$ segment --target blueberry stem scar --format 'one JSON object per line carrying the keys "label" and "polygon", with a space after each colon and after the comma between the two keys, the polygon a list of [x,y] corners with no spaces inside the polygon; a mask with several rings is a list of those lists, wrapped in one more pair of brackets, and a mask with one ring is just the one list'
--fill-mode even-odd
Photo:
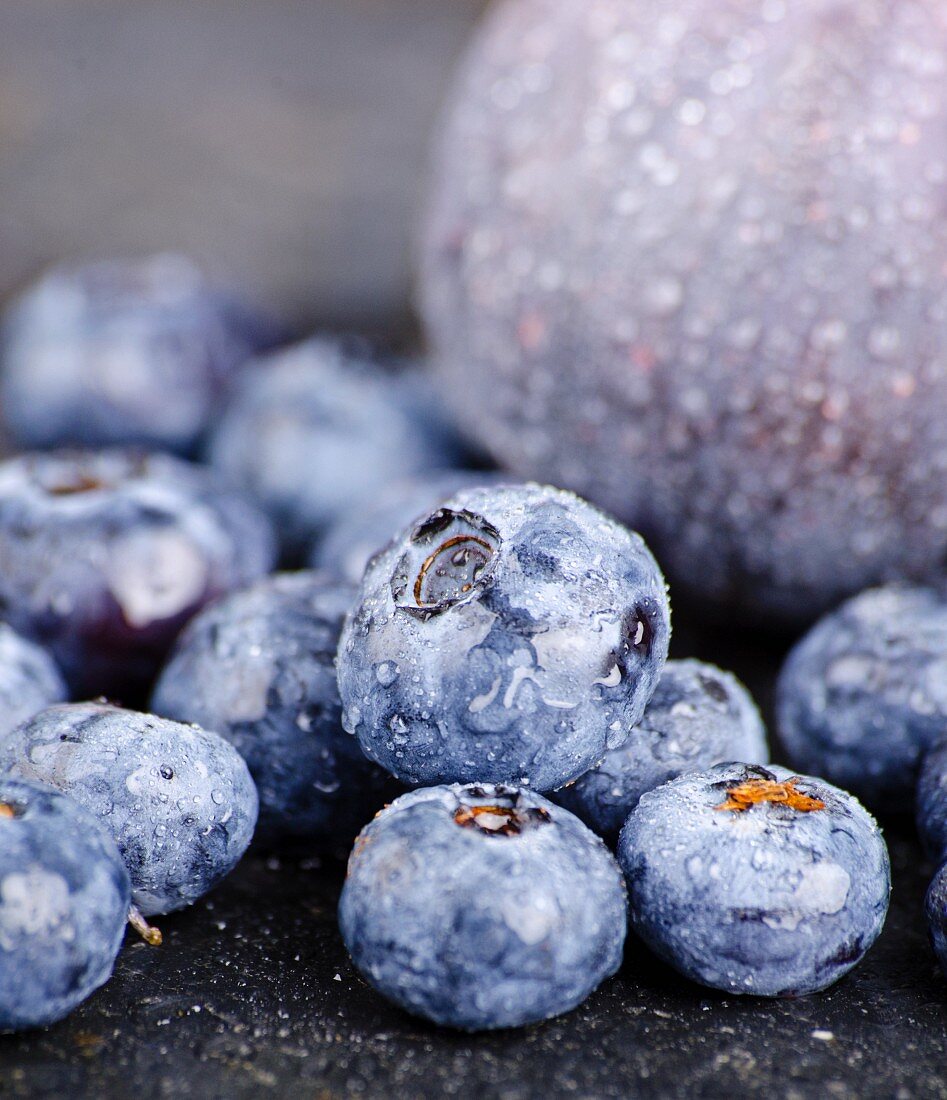
{"label": "blueberry stem scar", "polygon": [[462,805],[454,813],[454,823],[464,827],[475,827],[490,835],[515,836],[522,832],[523,827],[539,821],[549,821],[548,812],[541,808],[533,809],[521,812],[513,808],[494,805],[480,805],[470,806]]}
{"label": "blueberry stem scar", "polygon": [[[485,548],[492,557],[494,547],[489,542],[475,535],[463,534],[449,538],[428,555],[421,567],[415,580],[413,594],[418,607],[424,606],[422,599],[422,589],[424,580],[428,572],[442,553],[457,545],[468,543],[475,543]],[[471,584],[462,587],[463,592],[469,591]]]}
{"label": "blueberry stem scar", "polygon": [[161,946],[164,937],[159,929],[149,924],[142,913],[135,905],[130,905],[127,921],[146,943],[152,946]]}
{"label": "blueberry stem scar", "polygon": [[796,787],[799,777],[793,777],[781,783],[773,780],[752,779],[728,789],[726,801],[714,807],[714,809],[741,813],[760,803],[772,803],[783,804],[800,812],[810,812],[825,809],[825,803],[821,800],[805,794]]}

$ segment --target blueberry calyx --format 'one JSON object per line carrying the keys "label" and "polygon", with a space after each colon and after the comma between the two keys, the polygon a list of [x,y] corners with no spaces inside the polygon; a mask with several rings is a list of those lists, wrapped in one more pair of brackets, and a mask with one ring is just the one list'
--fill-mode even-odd
{"label": "blueberry calyx", "polygon": [[392,592],[397,608],[419,618],[426,619],[472,597],[492,573],[501,541],[499,532],[482,517],[466,511],[453,511],[442,507],[415,528],[410,537],[408,547],[399,563],[392,581]]}
{"label": "blueberry calyx", "polygon": [[814,812],[825,808],[825,801],[806,794],[797,788],[797,783],[801,781],[801,777],[795,776],[781,783],[774,779],[752,778],[728,786],[726,800],[714,807],[715,810],[742,813],[748,811],[752,806],[763,803],[770,803],[782,805],[799,812]]}
{"label": "blueberry calyx", "polygon": [[16,807],[7,803],[0,803],[0,818],[12,819],[20,815]]}
{"label": "blueberry calyx", "polygon": [[[461,803],[453,813],[454,823],[462,827],[476,829],[488,836],[509,837],[520,835],[523,831],[552,821],[549,812],[541,807],[521,807],[518,793],[505,798],[501,790],[497,789],[495,802],[480,804]],[[468,792],[475,797],[480,793],[476,788]],[[482,796],[488,796],[486,792],[482,792]]]}

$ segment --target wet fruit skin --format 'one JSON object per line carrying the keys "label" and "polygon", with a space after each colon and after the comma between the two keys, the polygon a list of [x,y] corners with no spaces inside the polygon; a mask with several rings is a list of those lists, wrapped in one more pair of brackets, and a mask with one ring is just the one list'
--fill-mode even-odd
{"label": "wet fruit skin", "polygon": [[130,875],[134,903],[145,916],[171,912],[191,905],[231,871],[251,842],[258,811],[257,792],[243,760],[226,740],[205,730],[106,705],[89,703],[57,705],[41,712],[9,736],[0,747],[0,774],[54,787],[68,795],[106,826],[116,843]]}
{"label": "wet fruit skin", "polygon": [[66,685],[52,658],[40,647],[19,635],[6,623],[0,623],[0,741],[21,723],[51,704],[64,701],[67,697]]}
{"label": "wet fruit skin", "polygon": [[296,837],[325,842],[349,841],[398,788],[388,775],[365,757],[356,740],[343,731],[334,659],[342,622],[354,599],[355,588],[319,573],[276,574],[213,604],[192,620],[181,636],[157,684],[151,706],[155,712],[180,721],[194,722],[227,738],[246,760],[260,795],[259,837],[266,841]]}
{"label": "wet fruit skin", "polygon": [[48,788],[4,777],[0,781],[0,1029],[23,1029],[46,1025],[64,1017],[110,977],[123,938],[129,906],[130,890],[127,872],[108,830],[75,802]]}
{"label": "wet fruit skin", "polygon": [[0,358],[0,405],[7,428],[20,448],[133,445],[191,455],[214,417],[240,363],[269,345],[276,334],[272,324],[208,281],[189,259],[171,254],[61,265],[45,273],[9,307],[3,318]]}
{"label": "wet fruit skin", "polygon": [[356,735],[365,753],[407,784],[481,781],[526,784],[537,790],[551,790],[575,779],[627,738],[651,696],[667,654],[671,620],[663,578],[643,540],[574,495],[546,487],[506,485],[461,491],[425,520],[406,530],[371,562],[341,636],[337,663],[345,729]]}
{"label": "wet fruit skin", "polygon": [[609,843],[613,845],[624,822],[644,793],[686,772],[702,771],[718,763],[736,760],[765,765],[770,758],[762,719],[747,689],[732,675],[698,660],[668,660],[642,719],[622,746],[609,750],[601,764],[554,794],[555,801],[569,809]]}
{"label": "wet fruit skin", "polygon": [[442,389],[464,427],[513,473],[572,488],[643,531],[676,590],[740,608],[767,622],[808,622],[849,594],[886,579],[931,579],[947,554],[947,374],[944,367],[946,223],[941,214],[945,167],[947,23],[938,0],[765,0],[682,0],[672,5],[656,0],[504,0],[493,7],[460,72],[434,157],[433,183],[424,236],[420,303]]}
{"label": "wet fruit skin", "polygon": [[793,648],[779,676],[776,705],[777,732],[790,762],[804,772],[820,775],[856,795],[877,812],[910,813],[914,804],[914,792],[923,753],[943,736],[947,714],[947,599],[934,589],[894,585],[863,592],[821,619]]}
{"label": "wet fruit skin", "polygon": [[447,425],[426,381],[412,371],[396,373],[383,369],[360,343],[318,337],[284,349],[245,370],[209,446],[209,459],[227,478],[253,495],[275,519],[286,558],[293,564],[306,558],[313,544],[331,524],[355,508],[378,501],[389,483],[420,472],[453,465],[460,457],[460,445]]}
{"label": "wet fruit skin", "polygon": [[942,735],[925,754],[922,759],[916,793],[916,820],[919,836],[928,855],[939,863],[947,861],[947,739]]}
{"label": "wet fruit skin", "polygon": [[925,908],[931,945],[942,970],[947,974],[947,863],[939,867],[928,890],[925,901]]}
{"label": "wet fruit skin", "polygon": [[170,456],[119,450],[76,452],[64,451],[23,455],[0,463],[0,607],[9,625],[50,650],[75,695],[131,699],[152,679],[181,626],[209,600],[270,570],[275,556],[275,541],[267,519],[247,500],[221,483],[213,473]]}
{"label": "wet fruit skin", "polygon": [[627,919],[625,893],[619,869],[602,842],[570,813],[532,792],[486,785],[432,787],[401,796],[362,831],[351,856],[338,911],[342,936],[357,968],[377,990],[410,1012],[443,1025],[470,1031],[526,1025],[571,1010],[620,966]]}
{"label": "wet fruit skin", "polygon": [[461,489],[508,482],[502,475],[483,471],[465,470],[438,470],[393,483],[381,492],[378,499],[349,508],[326,532],[324,537],[317,542],[311,557],[311,566],[333,572],[354,585],[360,584],[369,560],[414,520],[420,520]]}
{"label": "wet fruit skin", "polygon": [[656,954],[691,980],[732,993],[765,996],[796,996],[825,989],[858,963],[880,933],[888,908],[890,873],[887,849],[876,824],[854,797],[821,780],[794,774],[786,768],[723,764],[703,772],[687,774],[643,795],[621,832],[617,853],[628,883],[631,926]]}

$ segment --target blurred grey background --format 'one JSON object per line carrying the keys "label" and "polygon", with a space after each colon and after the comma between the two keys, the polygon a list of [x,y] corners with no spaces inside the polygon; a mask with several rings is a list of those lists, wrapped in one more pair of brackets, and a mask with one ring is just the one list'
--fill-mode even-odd
{"label": "blurred grey background", "polygon": [[451,69],[485,0],[0,0],[0,300],[51,261],[82,254],[134,253],[161,248],[181,249],[234,278],[301,326],[356,327],[397,338],[411,332],[409,308],[413,237],[422,194],[431,127]]}

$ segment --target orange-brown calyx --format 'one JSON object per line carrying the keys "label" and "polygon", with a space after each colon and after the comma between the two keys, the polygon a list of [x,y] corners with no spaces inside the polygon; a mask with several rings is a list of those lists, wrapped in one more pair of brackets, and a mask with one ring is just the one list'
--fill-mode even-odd
{"label": "orange-brown calyx", "polygon": [[756,778],[750,779],[727,790],[727,800],[713,808],[720,811],[745,812],[755,804],[766,803],[781,804],[800,812],[811,812],[825,809],[825,802],[806,794],[796,787],[800,777],[793,777],[783,782]]}
{"label": "orange-brown calyx", "polygon": [[[451,567],[457,572],[472,570],[470,575],[475,579],[478,568],[493,554],[493,548],[486,539],[470,534],[460,534],[447,539],[428,555],[422,564],[414,582],[413,593],[417,606],[422,607],[433,601],[425,597],[424,592],[425,582],[432,570],[436,568],[447,551],[454,550],[450,563]],[[472,589],[472,578],[462,582],[458,577],[457,586],[459,594],[465,594]]]}
{"label": "orange-brown calyx", "polygon": [[454,812],[454,822],[460,826],[476,828],[488,834],[500,836],[514,836],[520,834],[524,826],[540,821],[548,820],[549,814],[539,807],[522,810],[496,805],[462,805]]}
{"label": "orange-brown calyx", "polygon": [[10,819],[14,818],[16,814],[12,806],[5,803],[0,803],[0,818],[5,818]]}

